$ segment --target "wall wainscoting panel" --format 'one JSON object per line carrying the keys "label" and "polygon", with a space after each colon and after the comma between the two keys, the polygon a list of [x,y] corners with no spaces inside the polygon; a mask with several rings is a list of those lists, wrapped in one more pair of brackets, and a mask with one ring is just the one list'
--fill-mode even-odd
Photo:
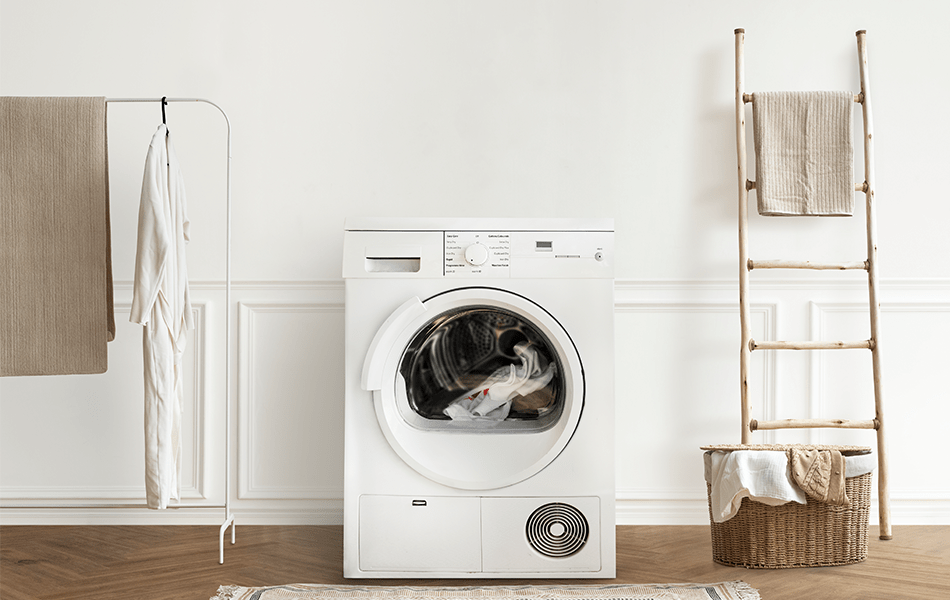
{"label": "wall wainscoting panel", "polygon": [[[2,456],[0,493],[4,505],[69,503],[78,505],[98,503],[135,504],[144,503],[144,461],[142,327],[128,322],[132,302],[128,299],[115,302],[117,334],[109,349],[109,370],[101,375],[4,378],[0,384],[2,403]],[[182,407],[182,475],[181,490],[183,501],[204,500],[209,483],[206,478],[204,429],[206,400],[205,371],[208,302],[198,299],[192,303],[196,327],[185,350]]]}
{"label": "wall wainscoting panel", "polygon": [[[726,282],[618,282],[616,295],[618,382],[617,410],[618,434],[617,515],[619,524],[694,524],[708,522],[700,453],[689,454],[693,446],[737,441],[739,416],[737,289]],[[950,282],[939,280],[886,281],[882,285],[882,347],[893,519],[901,524],[938,524],[950,522],[950,493],[947,482],[921,472],[929,462],[919,460],[919,455],[941,456],[939,424],[950,420],[950,390],[938,380],[950,360],[950,351],[944,342],[950,335]],[[754,419],[822,416],[865,419],[874,406],[869,353],[865,350],[807,352],[779,351],[754,352],[750,384]],[[824,279],[762,277],[752,282],[753,338],[774,340],[868,339],[867,281],[832,274]],[[786,430],[753,433],[753,443],[835,442],[875,446],[874,432],[830,430]],[[709,435],[696,444],[697,430],[690,426],[693,415],[699,415]],[[672,453],[660,465],[643,463],[648,451],[654,455]],[[675,423],[668,414],[678,410],[688,415]],[[696,363],[690,353],[701,347],[702,359]],[[706,385],[704,394],[693,391]],[[937,405],[927,398],[941,398]]]}
{"label": "wall wainscoting panel", "polygon": [[[881,343],[884,418],[891,471],[889,482],[895,499],[914,503],[924,500],[950,501],[950,481],[942,477],[933,477],[932,460],[923,457],[939,457],[945,452],[944,437],[936,434],[950,419],[950,391],[939,383],[950,363],[950,350],[945,343],[950,337],[950,297],[944,302],[884,301],[881,306]],[[852,419],[874,419],[874,397],[871,363],[868,350],[814,353],[812,360],[814,370],[812,407],[815,414]],[[811,306],[812,328],[817,339],[866,339],[869,334],[867,303],[833,302],[815,302]],[[838,430],[815,430],[814,443],[875,445],[874,433],[870,431]],[[921,435],[930,429],[932,434]]]}
{"label": "wall wainscoting panel", "polygon": [[238,312],[238,499],[272,499],[277,500],[338,498],[342,496],[343,366],[343,303],[328,303],[240,302]]}
{"label": "wall wainscoting panel", "polygon": [[[617,382],[617,523],[622,524],[703,524],[709,522],[700,446],[739,441],[739,329],[736,285],[727,281],[618,281],[615,296]],[[233,348],[231,502],[238,524],[340,524],[342,520],[344,291],[341,281],[297,282],[237,282],[233,287]],[[94,378],[2,378],[0,388],[0,492],[4,505],[33,504],[135,503],[142,500],[141,328],[127,322],[130,292],[117,285],[118,309],[127,317],[110,352],[110,373]],[[943,372],[950,361],[950,280],[891,281],[882,283],[884,368],[893,514],[895,524],[950,524],[950,486],[923,472],[922,456],[942,456],[943,425],[950,419],[950,394]],[[187,355],[183,491],[190,504],[219,502],[223,470],[223,284],[205,281],[193,286],[198,327]],[[835,412],[864,417],[871,383],[866,351],[786,352],[754,352],[750,384],[754,418],[803,417]],[[866,287],[852,278],[832,276],[824,280],[768,279],[752,281],[753,335],[758,339],[823,339],[867,336]],[[6,524],[221,524],[217,511],[90,510],[79,506],[67,509],[3,509],[0,521]],[[834,440],[834,434],[821,430],[806,432],[755,432],[755,443]]]}
{"label": "wall wainscoting panel", "polygon": [[[701,445],[737,442],[740,436],[738,358],[739,354],[738,307],[730,302],[695,301],[639,302],[634,298],[618,298],[616,303],[617,397],[617,501],[626,505],[627,512],[641,500],[655,504],[674,499],[679,512],[689,505],[688,501],[705,501]],[[767,416],[775,412],[774,356],[754,356],[750,386],[758,406]],[[753,308],[753,330],[761,337],[772,337],[779,311],[775,304],[755,304]],[[663,460],[648,459],[662,446]],[[667,436],[675,438],[678,443],[670,446]]]}

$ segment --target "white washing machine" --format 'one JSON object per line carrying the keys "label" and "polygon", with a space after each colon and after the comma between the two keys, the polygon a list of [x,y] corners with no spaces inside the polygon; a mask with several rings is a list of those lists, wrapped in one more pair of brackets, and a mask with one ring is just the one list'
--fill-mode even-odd
{"label": "white washing machine", "polygon": [[343,272],[345,283],[345,427],[344,576],[352,578],[615,578],[613,221],[605,219],[362,219],[348,219],[345,226]]}

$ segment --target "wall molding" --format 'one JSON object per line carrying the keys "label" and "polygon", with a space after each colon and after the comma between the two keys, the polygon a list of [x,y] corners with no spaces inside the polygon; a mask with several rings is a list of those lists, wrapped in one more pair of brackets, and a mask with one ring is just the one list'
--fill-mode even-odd
{"label": "wall molding", "polygon": [[237,395],[238,433],[237,437],[238,455],[238,489],[237,498],[243,500],[326,500],[342,498],[342,488],[338,486],[301,486],[285,485],[281,486],[265,485],[256,479],[252,461],[258,441],[251,418],[259,400],[256,395],[254,378],[256,358],[255,347],[255,320],[261,314],[323,314],[330,313],[343,315],[344,305],[339,302],[273,302],[238,302],[238,333],[237,337],[238,377]]}
{"label": "wall molding", "polygon": [[[249,469],[256,444],[262,443],[248,426],[247,417],[259,401],[253,387],[256,358],[254,352],[254,318],[269,314],[344,314],[344,283],[338,279],[302,281],[234,281],[235,301],[235,414],[233,424],[235,437],[232,485],[237,491],[233,506],[242,524],[342,524],[342,490],[340,485],[278,486],[255,480]],[[760,278],[753,282],[753,310],[757,327],[765,327],[767,336],[775,339],[788,322],[804,322],[817,340],[822,321],[837,311],[866,311],[866,280],[832,275],[828,277],[803,279]],[[615,282],[615,313],[738,315],[738,284],[731,280],[626,280]],[[208,315],[213,301],[195,302],[198,329],[194,336],[195,362],[195,451],[194,478],[183,486],[183,495],[194,502],[217,494],[218,481],[207,481],[208,472],[220,473],[218,447],[207,447],[206,433],[216,424],[205,422],[214,407],[207,406],[209,390],[208,369],[221,351],[219,342],[208,340],[210,316],[216,319],[213,331],[217,339],[223,311]],[[708,510],[703,490],[641,489],[627,485],[617,490],[617,524],[708,524]],[[13,509],[0,511],[3,524],[110,524],[221,524],[217,510],[148,511],[135,509]],[[950,278],[885,279],[880,283],[883,313],[950,313]],[[142,490],[130,486],[68,487],[53,485],[26,487],[12,485],[0,490],[6,504],[29,499],[55,505],[57,500],[101,501],[142,500]],[[950,524],[950,490],[901,489],[892,495],[892,514],[896,524]],[[754,402],[764,413],[777,410],[775,353],[763,354],[761,375],[767,399]],[[811,363],[807,385],[813,394],[805,400],[811,411],[820,399],[821,363]],[[221,302],[222,281],[193,281],[192,290]],[[129,311],[130,303],[117,303],[117,310]],[[126,293],[121,282],[117,283],[117,295]],[[808,307],[799,317],[800,305]],[[775,418],[766,414],[757,418]]]}
{"label": "wall molding", "polygon": [[[182,393],[191,394],[193,427],[191,434],[195,442],[191,465],[192,477],[187,481],[181,481],[182,501],[203,500],[207,499],[208,482],[206,477],[205,458],[206,454],[205,413],[207,390],[206,364],[208,328],[208,301],[191,301],[195,327],[192,337],[194,381],[192,387]],[[109,501],[121,500],[130,503],[145,503],[144,471],[142,472],[143,484],[134,486],[61,486],[51,485],[27,486],[7,485],[0,488],[0,499],[7,504],[24,503],[31,500],[40,501],[58,501],[69,500],[79,504],[87,503],[91,506],[104,500]],[[114,302],[114,313],[128,316],[131,312],[131,301]]]}
{"label": "wall molding", "polygon": [[[821,277],[807,274],[800,277],[779,276],[757,272],[750,284],[752,288],[769,289],[867,289],[867,280],[863,272],[857,273],[839,272],[835,271]],[[614,287],[618,292],[631,291],[669,291],[698,289],[734,292],[738,304],[738,279],[678,279],[658,280],[617,278]],[[232,280],[232,291],[344,291],[343,279],[329,279],[299,280]],[[950,291],[950,277],[916,278],[895,278],[880,278],[878,285],[882,290],[931,291]],[[193,280],[188,284],[192,290],[221,291],[225,289],[225,280]],[[113,285],[116,291],[132,290],[133,282],[126,280],[116,280]]]}
{"label": "wall molding", "polygon": [[[825,327],[828,323],[830,314],[859,314],[869,318],[868,302],[810,302],[810,329],[812,340],[821,340],[826,338]],[[822,383],[828,370],[825,364],[827,356],[825,353],[813,352],[810,358],[810,378],[809,385],[811,392],[809,407],[812,413],[809,417],[817,416],[836,417],[825,410],[826,400],[822,392]],[[880,306],[881,315],[903,313],[950,313],[950,300],[946,301],[914,301],[882,302]],[[932,490],[925,491],[904,489],[899,492],[901,500],[918,502],[933,500],[950,501],[950,482],[946,482],[948,487],[936,493]],[[886,422],[890,422],[893,409],[888,392],[888,369],[886,364],[881,368],[885,391],[883,404]],[[875,410],[873,391],[867,399],[862,418],[873,419]],[[883,339],[882,352],[887,353],[887,332],[885,327],[881,335]],[[870,372],[870,353],[865,350],[853,350],[863,354]],[[818,431],[810,430],[815,434],[809,442],[818,443]],[[865,332],[869,336],[870,324]]]}
{"label": "wall molding", "polygon": [[[194,525],[221,526],[220,509],[155,510],[139,509],[100,509],[64,508],[55,510],[45,509],[32,509],[0,510],[0,522],[4,525],[39,525],[44,526],[67,525]],[[646,525],[709,525],[708,503],[705,498],[671,498],[647,499],[617,496],[615,515],[617,526]],[[315,502],[308,507],[286,508],[275,506],[242,507],[236,512],[239,525],[271,526],[282,525],[320,525],[339,526],[343,524],[343,499],[328,499]],[[892,520],[897,525],[947,525],[950,512],[950,499],[891,497]],[[876,526],[877,500],[872,498],[869,514],[869,525]],[[208,539],[209,548],[216,547],[217,539]]]}
{"label": "wall molding", "polygon": [[[738,315],[739,311],[738,303],[700,300],[685,302],[681,300],[663,302],[654,300],[640,302],[632,298],[615,300],[615,313],[691,313],[695,314],[710,313],[725,313]],[[761,371],[759,375],[763,391],[762,399],[753,399],[753,405],[762,407],[757,417],[764,420],[772,419],[777,412],[776,357],[774,352],[768,352],[763,354]],[[778,303],[751,303],[751,315],[762,318],[765,339],[776,339],[780,311]],[[772,431],[765,431],[763,443],[772,443],[776,434]],[[736,406],[738,410],[739,404],[737,391]],[[736,376],[739,376],[738,362],[736,368]]]}

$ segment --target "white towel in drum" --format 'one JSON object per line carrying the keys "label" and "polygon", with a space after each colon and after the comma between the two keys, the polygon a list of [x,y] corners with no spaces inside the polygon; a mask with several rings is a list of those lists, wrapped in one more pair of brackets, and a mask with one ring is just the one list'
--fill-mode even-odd
{"label": "white towel in drum", "polygon": [[851,92],[827,92],[767,92],[753,93],[753,122],[756,163],[755,187],[759,214],[769,216],[800,215],[825,216],[849,216],[853,213],[854,195],[852,124],[854,97]]}
{"label": "white towel in drum", "polygon": [[520,360],[520,365],[511,364],[498,369],[476,389],[472,390],[446,407],[443,412],[453,420],[470,421],[503,421],[508,417],[513,399],[517,396],[527,396],[548,385],[554,375],[554,364],[549,364],[542,370],[537,350],[527,343],[519,343],[514,346],[514,351]]}

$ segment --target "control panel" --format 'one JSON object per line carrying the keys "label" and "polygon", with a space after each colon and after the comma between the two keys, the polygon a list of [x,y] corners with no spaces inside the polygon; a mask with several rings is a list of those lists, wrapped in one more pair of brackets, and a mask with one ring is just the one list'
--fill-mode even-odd
{"label": "control panel", "polygon": [[457,230],[443,232],[443,273],[445,277],[507,278],[568,277],[575,278],[612,277],[612,232],[532,231],[493,231]]}
{"label": "control panel", "polygon": [[511,258],[511,234],[506,232],[446,231],[444,235],[444,272],[446,276],[457,275],[471,276],[478,275],[492,277],[508,277]]}
{"label": "control panel", "polygon": [[344,278],[447,278],[481,280],[529,279],[578,279],[613,278],[614,236],[610,220],[540,219],[503,219],[459,218],[439,227],[443,220],[371,219],[354,222],[344,237]]}

